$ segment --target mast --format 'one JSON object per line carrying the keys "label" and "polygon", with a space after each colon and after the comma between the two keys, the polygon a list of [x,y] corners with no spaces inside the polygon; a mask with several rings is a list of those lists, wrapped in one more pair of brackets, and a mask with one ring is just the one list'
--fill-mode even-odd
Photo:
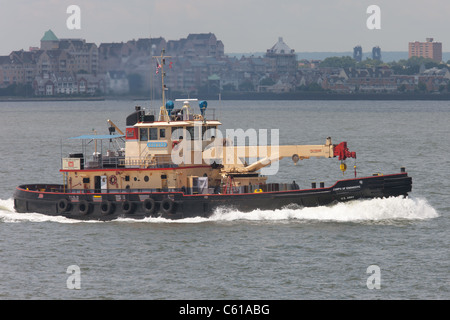
{"label": "mast", "polygon": [[161,54],[160,56],[153,56],[153,58],[155,58],[157,62],[157,70],[156,72],[158,73],[160,68],[161,73],[162,91],[162,105],[160,109],[159,119],[161,122],[161,118],[166,118],[169,123],[170,118],[167,111],[166,107],[165,94],[166,87],[164,83],[164,79],[166,75],[164,71],[164,67],[166,59],[167,58],[171,58],[171,56],[165,56],[165,49],[162,49]]}

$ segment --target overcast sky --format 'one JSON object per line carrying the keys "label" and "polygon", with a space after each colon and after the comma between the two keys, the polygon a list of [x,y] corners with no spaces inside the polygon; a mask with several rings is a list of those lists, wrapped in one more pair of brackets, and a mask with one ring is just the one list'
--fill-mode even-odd
{"label": "overcast sky", "polygon": [[[147,37],[163,37],[167,40],[176,40],[187,37],[189,33],[214,33],[218,39],[223,41],[226,53],[263,52],[273,46],[280,36],[295,52],[334,51],[351,51],[355,45],[361,45],[364,52],[371,51],[372,47],[378,45],[384,51],[408,51],[408,41],[424,41],[427,36],[443,43],[443,51],[450,51],[447,47],[450,42],[450,0],[444,0],[288,0],[107,0],[0,0],[0,55],[7,55],[13,50],[27,49],[31,46],[40,46],[40,40],[46,30],[52,29],[58,38],[83,38],[98,45],[103,42],[118,42]],[[69,30],[65,24],[70,15],[65,12],[69,5],[78,5],[81,10],[81,30]],[[381,10],[381,30],[369,30],[365,24],[370,15],[366,11],[370,5],[378,5]]]}

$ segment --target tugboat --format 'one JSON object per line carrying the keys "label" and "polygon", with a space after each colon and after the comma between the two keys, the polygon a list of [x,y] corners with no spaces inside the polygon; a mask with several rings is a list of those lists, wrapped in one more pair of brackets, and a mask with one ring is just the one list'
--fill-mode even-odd
{"label": "tugboat", "polygon": [[[218,128],[222,123],[213,116],[207,115],[207,101],[199,101],[200,113],[194,113],[190,104],[197,99],[165,100],[164,69],[165,58],[164,53],[157,57],[162,77],[162,106],[157,114],[150,114],[138,106],[126,119],[125,133],[109,119],[109,135],[90,134],[72,138],[81,141],[81,151],[72,153],[61,159],[62,166],[63,184],[25,184],[17,187],[14,196],[14,208],[18,213],[32,212],[83,220],[111,220],[121,217],[141,219],[147,217],[162,217],[168,219],[179,219],[198,216],[205,217],[211,216],[218,207],[227,207],[246,212],[258,209],[279,209],[292,204],[302,207],[331,205],[335,203],[361,199],[407,196],[412,187],[412,180],[403,167],[399,173],[361,177],[356,177],[338,181],[330,187],[313,183],[310,189],[302,189],[295,183],[267,183],[267,177],[261,173],[265,168],[288,156],[296,163],[300,160],[319,157],[336,158],[341,162],[340,167],[343,172],[347,169],[345,161],[349,158],[356,158],[356,153],[349,150],[345,141],[334,145],[329,137],[323,145],[306,145],[236,146],[228,139],[223,139]],[[175,110],[175,102],[182,102],[182,107]],[[92,153],[88,152],[89,147],[94,148]],[[258,159],[249,164],[249,159]]]}

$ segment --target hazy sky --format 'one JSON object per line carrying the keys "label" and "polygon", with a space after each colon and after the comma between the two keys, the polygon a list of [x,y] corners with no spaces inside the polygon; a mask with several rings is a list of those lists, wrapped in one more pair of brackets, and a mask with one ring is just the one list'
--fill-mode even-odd
{"label": "hazy sky", "polygon": [[[167,40],[176,40],[187,37],[189,33],[214,33],[218,39],[223,41],[226,53],[245,52],[263,52],[273,46],[281,35],[288,45],[297,52],[330,51],[351,51],[355,45],[361,45],[364,52],[370,51],[372,47],[378,45],[384,51],[407,51],[409,41],[424,41],[427,36],[443,43],[443,51],[448,51],[447,46],[450,42],[450,0],[444,0],[304,0],[143,0],[0,0],[0,55],[7,55],[13,50],[27,49],[31,46],[40,46],[40,40],[46,30],[52,29],[58,38],[83,38],[98,45],[103,42],[118,42],[147,37],[163,37]],[[78,5],[81,10],[81,30],[69,30],[65,24],[70,15],[65,12],[69,5]],[[366,11],[370,5],[378,5],[381,10],[381,30],[369,30],[365,24],[370,15]]]}

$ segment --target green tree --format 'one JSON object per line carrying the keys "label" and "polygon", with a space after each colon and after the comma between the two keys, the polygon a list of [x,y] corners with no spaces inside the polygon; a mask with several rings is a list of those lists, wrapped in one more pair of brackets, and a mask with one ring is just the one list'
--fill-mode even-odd
{"label": "green tree", "polygon": [[356,64],[356,68],[369,68],[381,66],[386,64],[379,60],[372,59],[368,58],[366,58],[366,59]]}
{"label": "green tree", "polygon": [[232,91],[236,91],[236,89],[234,85],[235,84],[229,83],[226,84],[222,86],[223,91],[227,91],[231,92]]}
{"label": "green tree", "polygon": [[307,85],[303,85],[296,87],[296,90],[299,91],[316,92],[320,92],[325,91],[322,87],[322,86],[317,83],[314,82]]}
{"label": "green tree", "polygon": [[259,84],[263,86],[271,86],[275,84],[276,82],[271,78],[266,77],[262,79]]}
{"label": "green tree", "polygon": [[329,57],[323,60],[319,65],[319,67],[327,67],[346,68],[355,67],[356,65],[356,60],[352,58],[349,56],[344,56],[340,57]]}
{"label": "green tree", "polygon": [[402,59],[397,62],[392,62],[388,64],[394,72],[395,74],[400,75],[409,75],[418,74],[422,65],[427,69],[434,68],[432,67],[443,68],[447,66],[444,64],[438,63],[430,58],[418,57],[412,57],[406,60]]}
{"label": "green tree", "polygon": [[417,90],[418,88],[419,92],[422,92],[423,93],[427,91],[427,88],[425,83],[421,81],[420,80],[417,86]]}
{"label": "green tree", "polygon": [[247,80],[239,84],[239,90],[247,92],[254,91],[254,86],[252,82]]}
{"label": "green tree", "polygon": [[4,88],[0,88],[0,96],[13,96],[24,97],[28,97],[33,95],[33,89],[31,85],[32,84],[23,84],[19,83],[19,84],[14,83]]}

